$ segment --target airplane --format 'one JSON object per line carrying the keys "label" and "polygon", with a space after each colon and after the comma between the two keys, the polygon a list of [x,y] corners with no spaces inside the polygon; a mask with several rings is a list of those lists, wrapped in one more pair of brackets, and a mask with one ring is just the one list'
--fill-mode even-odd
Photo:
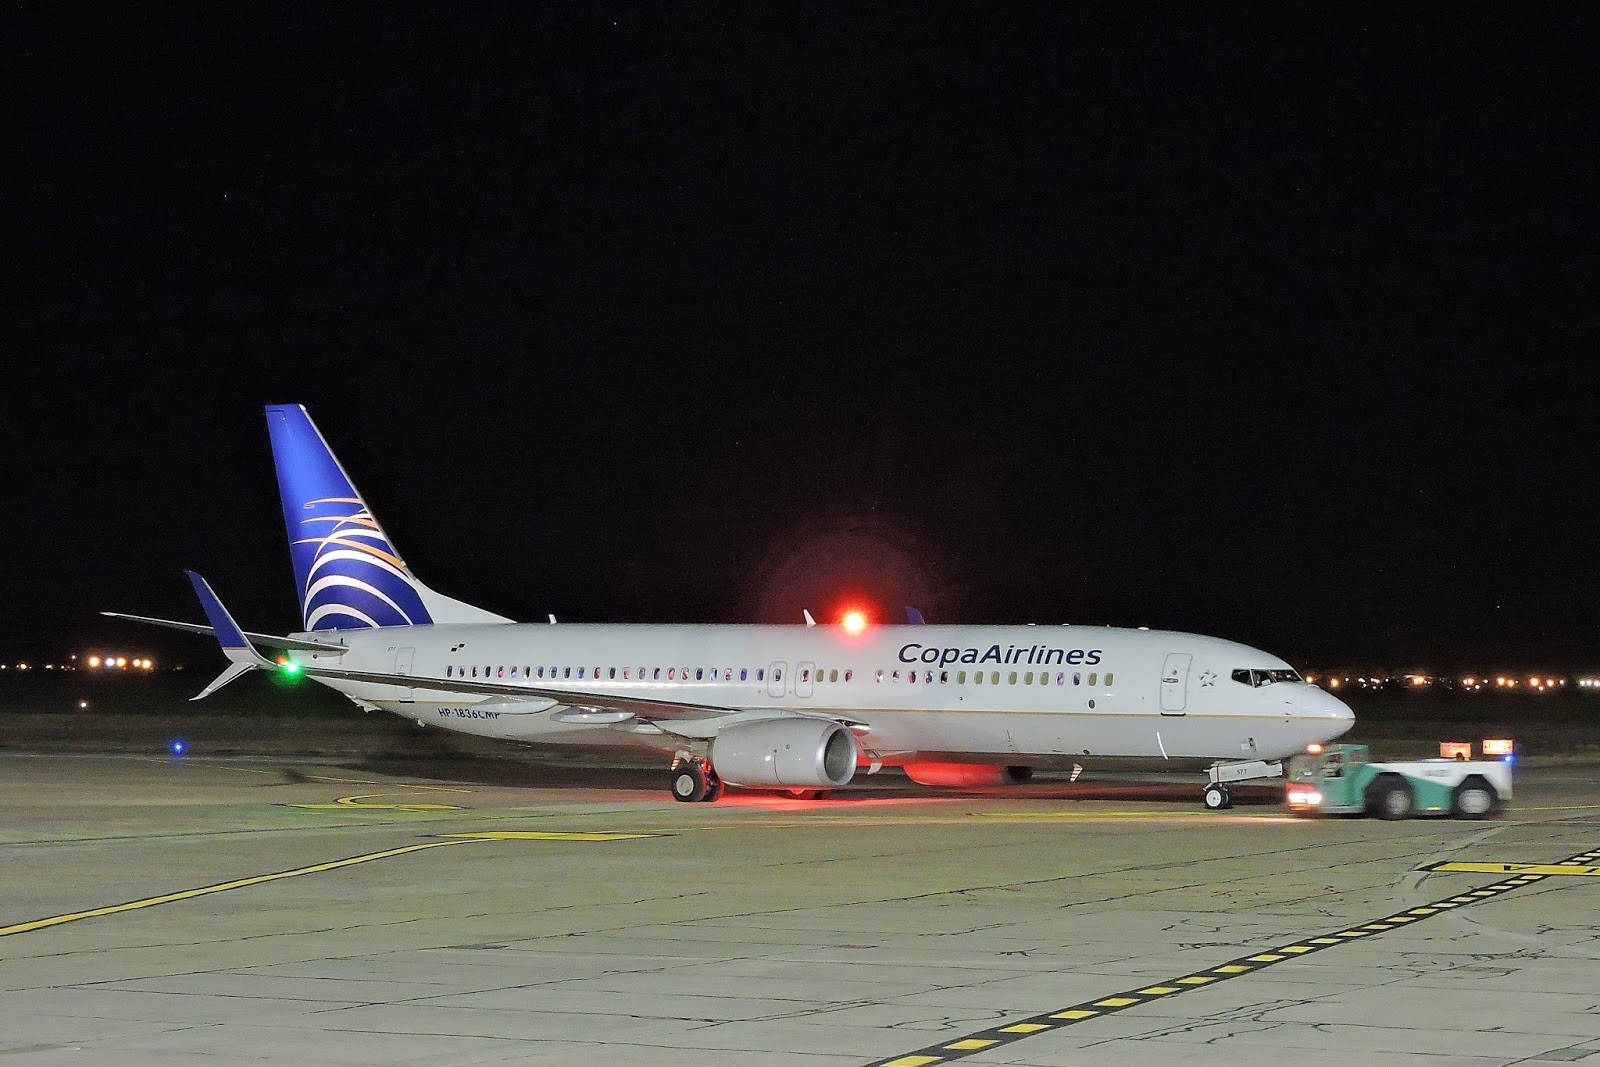
{"label": "airplane", "polygon": [[726,785],[815,797],[892,766],[920,785],[963,788],[1021,783],[1037,768],[1069,767],[1081,759],[1135,757],[1209,763],[1203,803],[1214,810],[1231,806],[1230,783],[1281,774],[1281,758],[1345,734],[1354,721],[1350,708],[1275,656],[1230,640],[1178,632],[1077,625],[982,625],[872,624],[857,612],[838,625],[757,625],[520,623],[438,593],[414,575],[302,405],[271,405],[265,409],[304,628],[284,636],[243,631],[199,573],[186,571],[207,619],[206,625],[110,612],[105,615],[216,636],[229,664],[195,701],[253,670],[293,671],[334,689],[360,706],[460,732],[540,745],[643,748],[670,757],[669,792],[681,802],[714,801]]}

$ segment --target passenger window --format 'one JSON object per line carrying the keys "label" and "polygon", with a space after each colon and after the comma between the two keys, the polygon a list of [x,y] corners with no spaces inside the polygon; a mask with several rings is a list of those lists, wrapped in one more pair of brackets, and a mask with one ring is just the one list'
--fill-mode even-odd
{"label": "passenger window", "polygon": [[1028,685],[1032,685],[1034,680],[1034,672],[1029,671],[1024,674],[1024,684]]}
{"label": "passenger window", "polygon": [[629,669],[625,667],[623,670],[623,680],[630,680],[630,674]]}
{"label": "passenger window", "polygon": [[764,680],[764,669],[757,669],[756,680],[760,681]]}
{"label": "passenger window", "polygon": [[915,684],[917,680],[917,674],[915,670],[908,672],[908,682],[911,684]]}
{"label": "passenger window", "polygon": [[1107,687],[1113,686],[1113,675],[1111,672],[1107,672],[1104,678],[1104,682]]}
{"label": "passenger window", "polygon": [[808,668],[802,670],[800,678],[800,681],[805,682],[810,681],[811,670]]}
{"label": "passenger window", "polygon": [[998,671],[993,671],[990,675],[990,684],[996,685],[1000,683],[1000,675]]}
{"label": "passenger window", "polygon": [[667,677],[669,681],[675,679],[676,675],[676,669],[669,667],[667,673]]}
{"label": "passenger window", "polygon": [[503,665],[498,668],[497,677],[504,678],[505,672],[504,666]]}
{"label": "passenger window", "polygon": [[732,681],[733,675],[733,670],[730,666],[724,669],[724,680],[730,682]]}
{"label": "passenger window", "polygon": [[892,681],[897,682],[900,680],[900,672],[896,670],[892,672]]}
{"label": "passenger window", "polygon": [[1072,677],[1072,683],[1075,687],[1081,685],[1082,677],[1080,672],[1073,672]]}
{"label": "passenger window", "polygon": [[973,683],[976,685],[982,685],[984,681],[984,674],[981,670],[973,673]]}
{"label": "passenger window", "polygon": [[471,678],[478,678],[478,667],[475,663],[471,668]]}
{"label": "passenger window", "polygon": [[948,671],[941,670],[939,677],[940,684],[948,684],[949,680],[949,675]]}
{"label": "passenger window", "polygon": [[773,681],[778,682],[782,680],[782,668],[774,668]]}
{"label": "passenger window", "polygon": [[580,665],[577,669],[577,676],[581,681],[585,676],[585,668]]}
{"label": "passenger window", "polygon": [[1048,685],[1049,681],[1049,677],[1047,672],[1040,672],[1039,677],[1039,683],[1041,686]]}
{"label": "passenger window", "polygon": [[1017,681],[1018,675],[1016,671],[1010,671],[1008,677],[1008,684],[1015,685]]}
{"label": "passenger window", "polygon": [[885,673],[881,668],[875,671],[875,681],[879,683],[883,682]]}
{"label": "passenger window", "polygon": [[739,680],[743,682],[748,680],[748,670],[745,668],[741,668],[739,674]]}
{"label": "passenger window", "polygon": [[1065,672],[1058,672],[1056,676],[1056,685],[1060,686],[1065,684]]}
{"label": "passenger window", "polygon": [[[571,678],[571,673],[572,669],[569,665],[563,668],[563,677],[567,679]],[[580,671],[580,678],[581,676],[581,669]]]}
{"label": "passenger window", "polygon": [[1097,685],[1097,672],[1091,672],[1088,676],[1088,684],[1091,688]]}
{"label": "passenger window", "polygon": [[695,673],[695,680],[699,681],[703,680],[704,674],[704,668],[696,668]]}
{"label": "passenger window", "polygon": [[852,680],[853,674],[853,669],[847,669],[844,673],[844,680],[847,684]]}
{"label": "passenger window", "polygon": [[661,668],[655,667],[652,674],[652,680],[660,680],[661,676]]}
{"label": "passenger window", "polygon": [[614,667],[609,668],[609,673],[608,678],[612,680],[616,679],[617,669]]}
{"label": "passenger window", "polygon": [[966,672],[963,670],[957,672],[957,684],[965,684],[967,679],[966,676]]}
{"label": "passenger window", "polygon": [[829,674],[829,680],[831,684],[838,681],[838,669],[830,669]]}

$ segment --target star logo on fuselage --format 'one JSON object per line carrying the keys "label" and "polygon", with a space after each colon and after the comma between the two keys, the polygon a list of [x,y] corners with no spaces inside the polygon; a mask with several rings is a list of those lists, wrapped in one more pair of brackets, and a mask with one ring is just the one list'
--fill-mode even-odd
{"label": "star logo on fuselage", "polygon": [[1201,687],[1213,687],[1217,676],[1214,672],[1208,669],[1201,674],[1199,678]]}

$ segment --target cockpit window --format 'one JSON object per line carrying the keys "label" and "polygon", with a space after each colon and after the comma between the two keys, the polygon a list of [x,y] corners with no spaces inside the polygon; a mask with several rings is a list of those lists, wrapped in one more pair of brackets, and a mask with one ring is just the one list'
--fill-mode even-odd
{"label": "cockpit window", "polygon": [[1271,684],[1281,682],[1302,682],[1300,675],[1293,669],[1286,668],[1282,669],[1235,669],[1230,673],[1233,681],[1259,688]]}

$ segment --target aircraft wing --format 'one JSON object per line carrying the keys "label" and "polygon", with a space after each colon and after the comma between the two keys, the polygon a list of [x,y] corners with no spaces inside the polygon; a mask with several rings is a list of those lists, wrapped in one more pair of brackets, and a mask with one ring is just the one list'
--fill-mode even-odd
{"label": "aircraft wing", "polygon": [[[289,649],[341,655],[349,650],[343,645],[277,635],[244,632],[244,636],[249,639],[251,643],[273,648]],[[192,633],[213,635],[217,632],[213,626],[106,611],[101,611],[103,616],[169,628]]]}

